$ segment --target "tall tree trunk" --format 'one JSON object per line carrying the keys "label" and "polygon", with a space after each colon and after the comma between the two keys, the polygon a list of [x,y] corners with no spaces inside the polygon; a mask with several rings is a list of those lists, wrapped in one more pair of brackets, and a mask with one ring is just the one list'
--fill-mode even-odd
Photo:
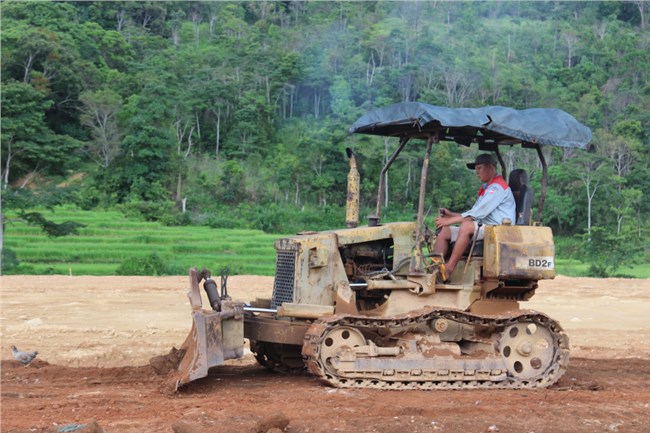
{"label": "tall tree trunk", "polygon": [[209,30],[210,36],[211,38],[214,34],[215,26],[217,18],[217,14],[213,12],[210,17],[209,26]]}
{"label": "tall tree trunk", "polygon": [[266,101],[269,106],[271,103],[271,99],[270,92],[271,94],[270,88],[270,84],[268,75],[264,76],[265,85],[265,89]]}
{"label": "tall tree trunk", "polygon": [[638,0],[635,2],[638,8],[640,15],[640,26],[642,31],[646,31],[645,30],[647,26],[645,14],[646,6],[650,7],[650,1],[646,0]]}
{"label": "tall tree trunk", "polygon": [[289,118],[293,118],[293,116],[294,98],[297,98],[297,93],[296,86],[292,85],[290,89],[291,90],[290,95],[290,97]]}
{"label": "tall tree trunk", "polygon": [[2,275],[2,272],[1,272],[3,268],[2,257],[4,241],[4,216],[2,207],[0,204],[0,275]]}
{"label": "tall tree trunk", "polygon": [[33,53],[29,52],[27,61],[25,65],[24,66],[24,73],[23,82],[25,83],[29,83],[29,76],[34,57]]}
{"label": "tall tree trunk", "polygon": [[195,118],[196,126],[197,136],[200,141],[201,138],[201,134],[199,117],[199,113],[197,110],[195,113]]}
{"label": "tall tree trunk", "polygon": [[177,184],[175,200],[178,204],[180,202],[182,193],[182,168],[179,168],[178,176],[177,180]]}
{"label": "tall tree trunk", "polygon": [[216,133],[215,152],[215,156],[217,159],[219,155],[220,141],[220,124],[221,112],[221,108],[219,107],[217,112],[216,129]]}
{"label": "tall tree trunk", "polygon": [[191,16],[193,27],[195,42],[197,47],[199,46],[200,40],[200,28],[201,16],[198,12],[193,12]]}
{"label": "tall tree trunk", "polygon": [[314,116],[316,119],[319,118],[319,112],[321,96],[319,88],[315,88],[314,91]]}
{"label": "tall tree trunk", "polygon": [[116,15],[117,21],[117,26],[116,28],[117,32],[121,32],[123,28],[123,26],[125,22],[125,11],[122,7],[117,13]]}
{"label": "tall tree trunk", "polygon": [[[386,174],[384,178],[384,207],[388,209],[388,196],[389,196],[388,192],[389,186],[388,177],[388,172],[386,172]],[[384,141],[384,156],[383,165],[385,166],[389,158],[389,154],[388,149],[389,139],[385,138]]]}
{"label": "tall tree trunk", "polygon": [[409,157],[407,161],[408,163],[408,169],[406,182],[405,191],[405,196],[408,200],[410,197],[410,187],[412,171],[412,161],[410,157]]}
{"label": "tall tree trunk", "polygon": [[588,208],[588,216],[587,214],[588,222],[587,232],[588,234],[588,240],[591,241],[592,214],[592,204],[594,196],[598,187],[598,183],[594,186],[592,191],[591,188],[593,180],[591,177],[591,173],[582,178],[584,184],[585,184],[587,196],[588,204],[587,202]]}
{"label": "tall tree trunk", "polygon": [[13,157],[11,145],[11,138],[8,142],[7,159],[6,158],[5,168],[3,174],[3,185],[2,189],[5,191],[8,185],[8,182],[10,170],[10,164]]}

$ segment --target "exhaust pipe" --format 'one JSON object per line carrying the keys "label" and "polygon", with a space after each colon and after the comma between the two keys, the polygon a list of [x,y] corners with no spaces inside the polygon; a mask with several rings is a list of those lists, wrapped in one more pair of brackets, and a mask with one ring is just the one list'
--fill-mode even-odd
{"label": "exhaust pipe", "polygon": [[359,212],[360,190],[360,175],[358,170],[356,157],[350,148],[346,148],[346,152],[350,161],[350,170],[347,179],[348,182],[347,187],[346,214],[346,226],[349,228],[354,228],[358,226],[359,222]]}

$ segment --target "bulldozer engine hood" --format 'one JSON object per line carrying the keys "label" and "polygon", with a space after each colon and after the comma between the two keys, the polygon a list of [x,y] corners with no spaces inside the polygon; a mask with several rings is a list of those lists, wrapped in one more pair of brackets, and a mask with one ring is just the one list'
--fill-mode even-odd
{"label": "bulldozer engine hood", "polygon": [[349,132],[385,136],[424,138],[437,133],[439,140],[452,141],[468,147],[471,143],[478,143],[481,150],[496,150],[498,145],[510,145],[518,143],[537,145],[550,145],[562,147],[586,149],[592,138],[591,130],[567,113],[559,109],[535,108],[520,110],[499,106],[490,106],[479,108],[451,108],[436,106],[418,102],[404,102],[376,109],[365,114],[350,127]]}

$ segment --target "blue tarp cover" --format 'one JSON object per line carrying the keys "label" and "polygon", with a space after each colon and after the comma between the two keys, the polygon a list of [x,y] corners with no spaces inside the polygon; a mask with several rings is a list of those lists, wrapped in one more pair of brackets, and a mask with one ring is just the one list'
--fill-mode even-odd
{"label": "blue tarp cover", "polygon": [[436,106],[418,102],[403,102],[370,111],[357,120],[350,128],[350,133],[357,133],[387,136],[398,136],[425,137],[437,131],[440,140],[454,141],[466,145],[476,142],[487,147],[502,144],[513,144],[519,142],[586,149],[592,137],[591,130],[567,113],[559,109],[534,108],[521,110],[498,106],[490,106],[479,108],[451,108]]}

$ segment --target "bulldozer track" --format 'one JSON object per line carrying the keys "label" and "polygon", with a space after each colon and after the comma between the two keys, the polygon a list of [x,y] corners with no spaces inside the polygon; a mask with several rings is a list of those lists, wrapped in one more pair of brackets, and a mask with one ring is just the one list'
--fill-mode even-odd
{"label": "bulldozer track", "polygon": [[[402,316],[389,318],[376,318],[364,316],[336,316],[320,319],[311,326],[305,335],[302,353],[306,365],[309,371],[331,386],[343,388],[406,389],[518,389],[543,388],[552,385],[566,372],[569,356],[569,340],[559,324],[544,314],[533,311],[521,311],[515,316],[494,317],[478,315],[456,310],[435,308]],[[420,325],[437,319],[445,319],[487,330],[493,333],[500,333],[499,340],[509,337],[503,335],[505,330],[533,324],[546,332],[552,340],[552,359],[539,375],[528,378],[519,378],[508,368],[449,368],[448,364],[441,363],[440,368],[414,369],[404,368],[397,371],[355,370],[352,374],[341,375],[326,366],[321,354],[323,341],[329,333],[340,327],[356,329],[366,334],[373,334],[380,328],[402,328]],[[473,361],[480,363],[480,358],[468,358]],[[459,360],[458,365],[467,365]],[[495,348],[495,352],[500,353],[499,349]]]}

